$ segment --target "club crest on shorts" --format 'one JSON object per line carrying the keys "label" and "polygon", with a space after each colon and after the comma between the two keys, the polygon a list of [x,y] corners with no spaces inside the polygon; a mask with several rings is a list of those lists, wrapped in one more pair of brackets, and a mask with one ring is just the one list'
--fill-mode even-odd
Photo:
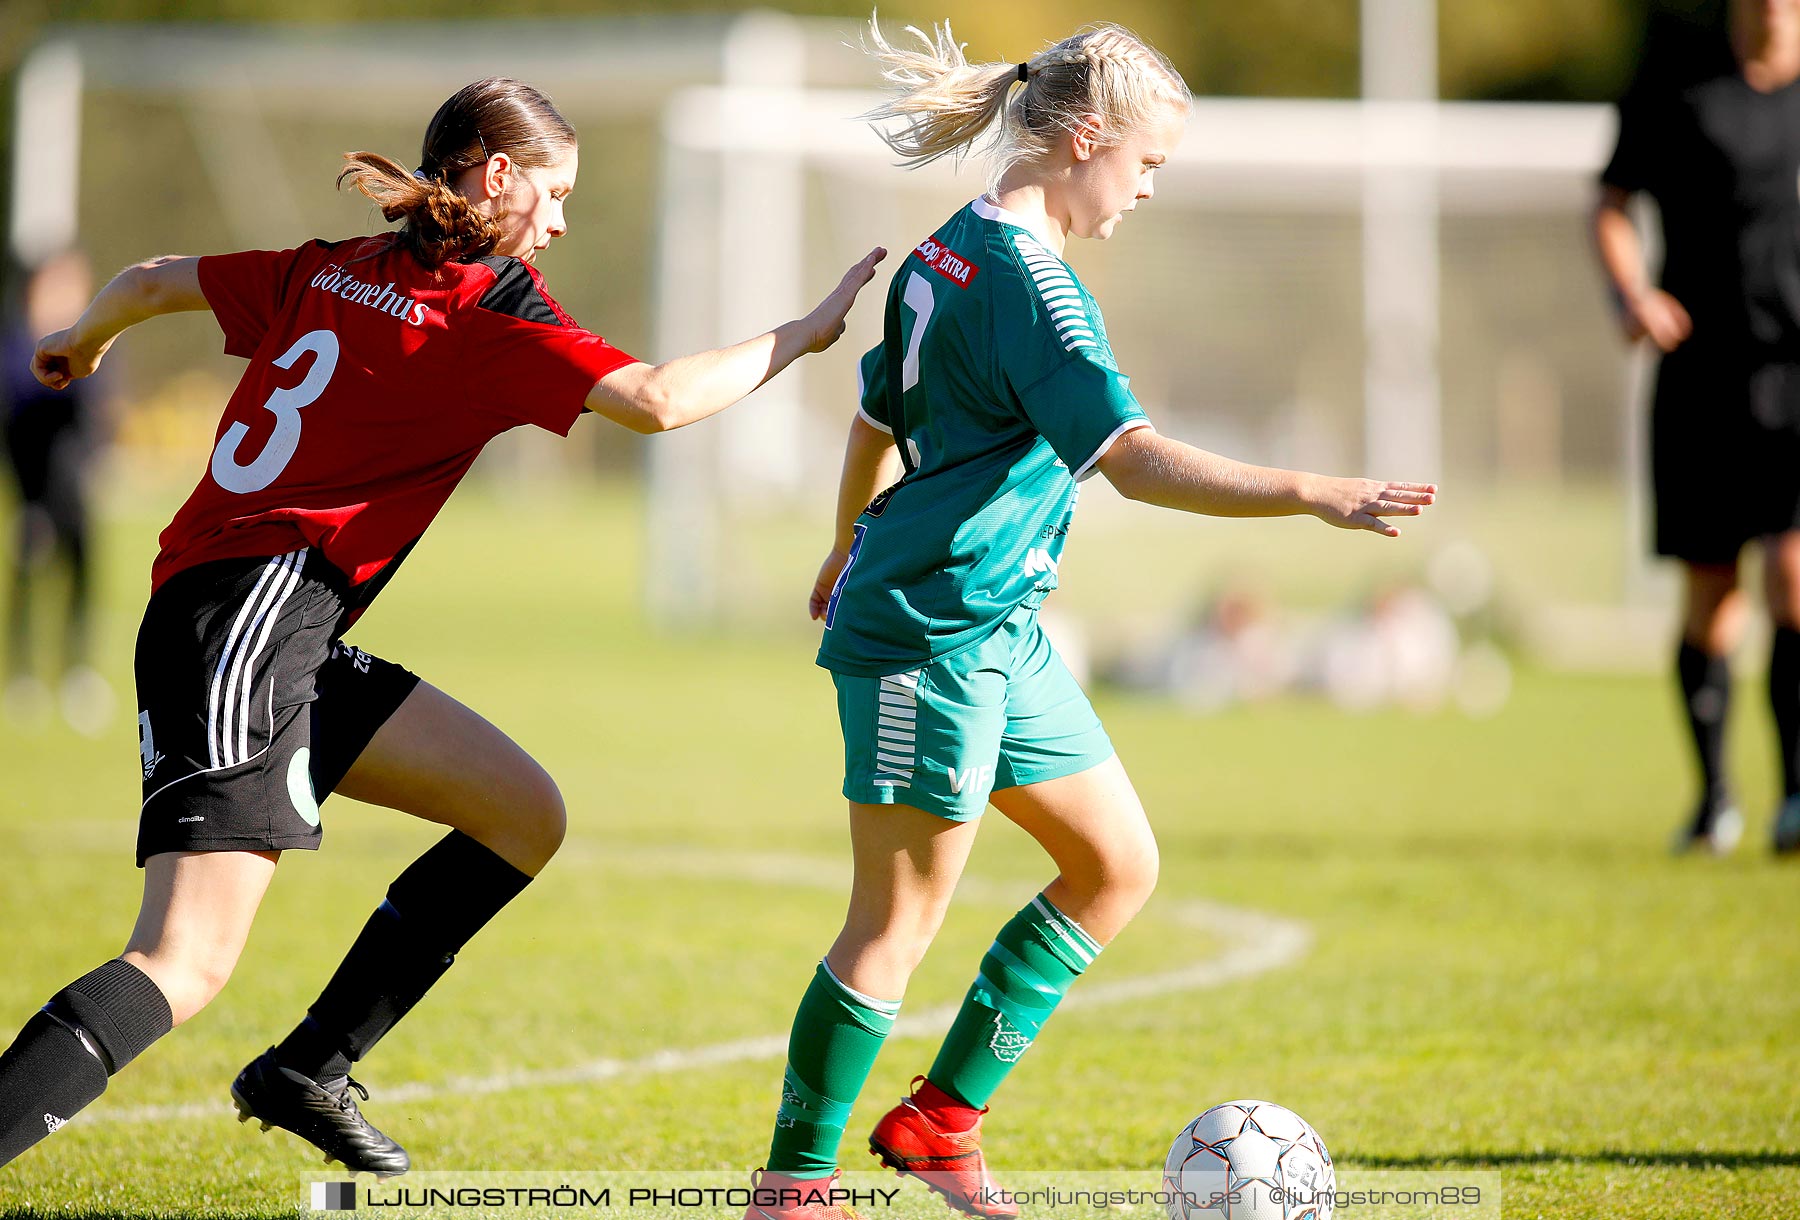
{"label": "club crest on shorts", "polygon": [[165,756],[155,750],[154,737],[148,711],[140,711],[139,723],[140,733],[140,754],[144,780],[152,779],[156,770]]}

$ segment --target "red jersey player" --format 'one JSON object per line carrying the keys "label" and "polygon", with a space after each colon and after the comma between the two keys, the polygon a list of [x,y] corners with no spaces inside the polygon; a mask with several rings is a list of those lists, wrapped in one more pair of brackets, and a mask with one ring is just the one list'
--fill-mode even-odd
{"label": "red jersey player", "polygon": [[127,269],[101,292],[75,325],[38,343],[33,370],[52,389],[91,373],[122,330],[159,313],[211,309],[230,353],[251,361],[223,414],[205,476],[162,536],[136,655],[143,793],[137,856],[146,878],[142,912],[124,952],[56,993],[0,1058],[0,1165],[8,1162],[101,1094],[110,1075],[211,1000],[231,973],[281,851],[319,846],[319,801],[334,790],[450,826],[452,831],[397,878],[302,1023],[242,1071],[230,1088],[240,1116],[289,1129],[354,1170],[404,1173],[407,1153],[360,1115],[348,1071],[448,968],[457,950],[544,866],[563,838],[564,806],[554,782],[520,747],[478,715],[402,668],[342,642],[341,634],[390,577],[489,439],[523,423],[566,434],[585,409],[643,433],[678,427],[728,407],[802,355],[829,347],[883,251],[871,251],[808,316],[733,346],[650,366],[581,328],[550,297],[532,260],[565,229],[563,206],[577,175],[576,133],[543,94],[520,82],[490,78],[461,89],[431,119],[417,171],[370,153],[351,154],[343,174],[403,227],[382,236],[204,258],[161,258]]}

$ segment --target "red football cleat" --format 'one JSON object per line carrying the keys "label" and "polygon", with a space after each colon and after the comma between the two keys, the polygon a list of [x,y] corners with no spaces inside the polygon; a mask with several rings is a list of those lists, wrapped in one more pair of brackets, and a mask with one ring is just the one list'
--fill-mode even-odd
{"label": "red football cleat", "polygon": [[[910,1097],[903,1099],[877,1123],[869,1139],[870,1151],[886,1166],[903,1175],[913,1176],[943,1198],[950,1207],[985,1220],[1011,1220],[1020,1210],[1007,1193],[991,1181],[980,1147],[980,1118],[967,1131],[941,1131],[934,1127],[924,1110]],[[924,1077],[916,1077],[913,1082],[915,1096]]]}
{"label": "red football cleat", "polygon": [[840,1175],[836,1170],[827,1178],[796,1179],[786,1175],[759,1169],[752,1173],[750,1202],[743,1220],[862,1220],[854,1210],[831,1201]]}

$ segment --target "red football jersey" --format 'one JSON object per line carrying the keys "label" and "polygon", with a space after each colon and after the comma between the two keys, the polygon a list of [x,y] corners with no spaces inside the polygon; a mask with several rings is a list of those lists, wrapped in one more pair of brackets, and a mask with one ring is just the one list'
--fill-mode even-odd
{"label": "red football jersey", "polygon": [[152,573],[153,590],[178,571],[206,561],[318,549],[368,597],[382,581],[370,586],[425,530],[488,440],[511,427],[530,423],[567,436],[596,380],[635,359],[577,325],[550,297],[537,270],[515,258],[493,256],[428,272],[392,234],[275,252],[259,250],[200,259],[199,283],[225,336],[224,351],[251,361],[222,415],[207,473],[164,532]]}

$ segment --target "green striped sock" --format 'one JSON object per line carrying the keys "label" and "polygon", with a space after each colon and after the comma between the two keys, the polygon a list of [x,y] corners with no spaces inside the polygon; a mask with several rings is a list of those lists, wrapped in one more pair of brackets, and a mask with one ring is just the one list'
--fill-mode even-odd
{"label": "green striped sock", "polygon": [[1063,996],[1102,948],[1088,933],[1039,894],[1006,924],[983,958],[978,973],[927,1077],[933,1085],[976,1108],[984,1107],[1012,1067],[1030,1045]]}
{"label": "green striped sock", "polygon": [[896,1018],[900,1002],[875,999],[846,987],[822,960],[801,1002],[791,1030],[783,1091],[767,1165],[768,1171],[802,1179],[829,1175],[836,1167],[837,1151],[853,1105]]}

